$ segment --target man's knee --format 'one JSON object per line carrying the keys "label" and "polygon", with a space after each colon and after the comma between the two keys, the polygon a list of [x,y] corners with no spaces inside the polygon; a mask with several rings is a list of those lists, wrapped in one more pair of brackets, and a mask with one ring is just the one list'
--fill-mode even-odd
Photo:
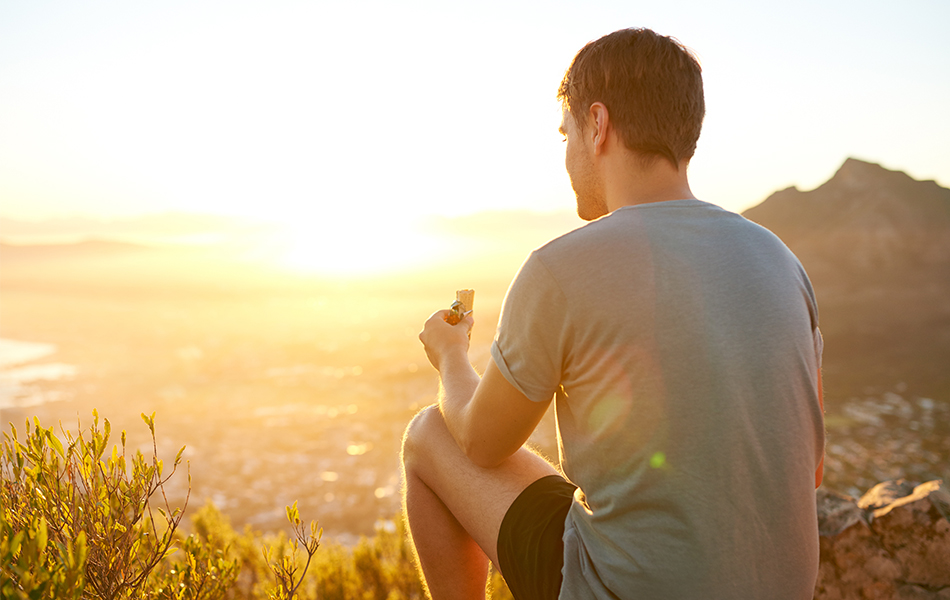
{"label": "man's knee", "polygon": [[443,417],[436,403],[420,410],[410,422],[403,435],[401,456],[404,467],[408,468],[410,463],[427,453],[426,442],[432,440],[436,433],[436,428],[445,428]]}

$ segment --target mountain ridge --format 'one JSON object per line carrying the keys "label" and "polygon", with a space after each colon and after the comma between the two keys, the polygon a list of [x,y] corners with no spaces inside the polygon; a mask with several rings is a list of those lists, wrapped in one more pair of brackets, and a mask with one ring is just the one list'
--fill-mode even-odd
{"label": "mountain ridge", "polygon": [[836,268],[845,270],[904,269],[908,262],[935,265],[950,265],[950,189],[942,188],[933,180],[919,181],[900,171],[892,171],[874,163],[848,158],[829,180],[813,190],[801,191],[793,187],[775,192],[758,205],[743,212],[743,216],[770,229],[791,247],[807,267],[809,262],[819,269]]}
{"label": "mountain ridge", "polygon": [[816,291],[825,346],[823,369],[830,406],[847,399],[882,393],[906,385],[910,395],[950,400],[950,270],[950,191],[933,181],[918,181],[902,172],[889,170],[877,164],[849,158],[828,181],[808,192],[789,187],[774,193],[760,204],[745,211],[743,216],[768,228],[781,238],[801,261]]}

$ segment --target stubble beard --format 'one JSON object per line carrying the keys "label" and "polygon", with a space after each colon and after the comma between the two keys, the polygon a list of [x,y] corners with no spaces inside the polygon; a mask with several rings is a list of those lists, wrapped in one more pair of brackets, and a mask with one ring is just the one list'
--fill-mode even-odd
{"label": "stubble beard", "polygon": [[598,197],[592,198],[588,196],[582,199],[581,195],[575,192],[577,200],[577,214],[582,220],[589,221],[593,221],[609,213],[605,201]]}
{"label": "stubble beard", "polygon": [[592,175],[590,170],[585,170],[583,176],[571,177],[571,183],[575,193],[576,199],[577,214],[582,220],[589,221],[595,220],[609,213],[605,198],[600,188]]}
{"label": "stubble beard", "polygon": [[609,212],[606,202],[603,186],[598,177],[589,154],[581,152],[574,155],[567,163],[567,170],[576,198],[577,214],[582,220],[592,221],[605,215]]}
{"label": "stubble beard", "polygon": [[[577,213],[580,218],[586,221],[592,221],[605,215],[609,212],[607,207],[603,184],[595,168],[593,160],[593,149],[589,147],[586,138],[582,138],[569,147],[565,159],[565,164],[576,198]],[[578,148],[577,142],[582,143]]]}

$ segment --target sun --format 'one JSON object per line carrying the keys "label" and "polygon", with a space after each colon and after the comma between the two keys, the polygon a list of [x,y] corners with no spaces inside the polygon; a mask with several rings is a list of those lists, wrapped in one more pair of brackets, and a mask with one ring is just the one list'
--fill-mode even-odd
{"label": "sun", "polygon": [[333,224],[294,223],[283,226],[275,246],[274,260],[280,267],[301,273],[334,276],[365,276],[384,275],[432,263],[445,252],[445,242],[422,232],[410,223],[403,222],[362,221]]}

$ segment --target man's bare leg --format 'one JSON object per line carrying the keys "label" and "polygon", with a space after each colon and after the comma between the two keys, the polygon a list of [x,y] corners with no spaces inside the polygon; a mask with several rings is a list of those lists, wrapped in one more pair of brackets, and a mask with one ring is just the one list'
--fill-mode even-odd
{"label": "man's bare leg", "polygon": [[420,412],[407,429],[403,444],[404,490],[404,506],[417,556],[430,593],[434,600],[445,598],[484,598],[489,559],[497,566],[497,541],[501,522],[510,505],[527,486],[545,476],[559,474],[551,464],[525,449],[521,449],[496,468],[486,469],[474,465],[459,448],[449,432],[437,407],[433,406]]}
{"label": "man's bare leg", "polygon": [[407,471],[404,494],[404,510],[408,521],[420,568],[430,595],[433,599],[446,598],[475,598],[484,599],[489,559],[434,492],[416,475]]}

